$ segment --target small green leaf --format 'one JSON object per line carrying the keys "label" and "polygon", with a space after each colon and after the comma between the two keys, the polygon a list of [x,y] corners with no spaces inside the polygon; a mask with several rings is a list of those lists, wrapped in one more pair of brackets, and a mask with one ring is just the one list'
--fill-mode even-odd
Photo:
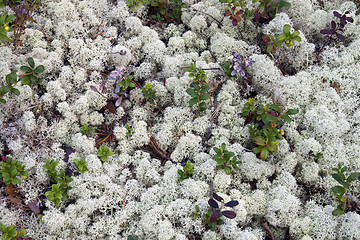
{"label": "small green leaf", "polygon": [[20,80],[22,85],[30,85],[31,83],[31,81],[29,75],[25,75],[27,76],[23,76],[18,79]]}
{"label": "small green leaf", "polygon": [[206,100],[210,99],[211,95],[207,93],[205,93],[201,95],[199,99],[202,100]]}
{"label": "small green leaf", "polygon": [[332,174],[332,176],[335,180],[341,184],[342,183],[344,179],[343,180],[339,174]]}
{"label": "small green leaf", "polygon": [[11,91],[12,87],[10,85],[6,85],[5,87],[4,85],[3,91],[6,93]]}
{"label": "small green leaf", "polygon": [[186,91],[190,96],[194,98],[194,97],[198,97],[198,93],[196,92],[191,88],[187,89]]}
{"label": "small green leaf", "polygon": [[338,208],[337,207],[334,211],[333,209],[332,215],[335,216],[339,216],[343,214],[342,210]]}
{"label": "small green leaf", "polygon": [[32,73],[32,69],[30,67],[26,66],[21,66],[20,68],[23,72],[28,73]]}
{"label": "small green leaf", "polygon": [[20,96],[20,91],[16,88],[12,88],[11,91],[12,93],[18,96],[19,94]]}
{"label": "small green leaf", "polygon": [[10,40],[9,39],[6,35],[2,34],[0,34],[0,41],[6,42]]}
{"label": "small green leaf", "polygon": [[269,153],[267,149],[265,148],[264,147],[261,151],[260,156],[262,160],[266,160],[268,157],[268,153]]}
{"label": "small green leaf", "polygon": [[354,172],[350,174],[347,179],[347,182],[350,182],[355,180],[360,177],[360,173],[358,172]]}
{"label": "small green leaf", "polygon": [[288,123],[292,122],[291,121],[291,119],[288,115],[284,114],[286,115],[282,115],[281,118],[283,119]]}
{"label": "small green leaf", "polygon": [[286,35],[290,35],[291,26],[289,24],[285,24],[283,28],[283,33]]}
{"label": "small green leaf", "polygon": [[6,75],[6,80],[7,84],[12,85],[13,85],[17,82],[17,78],[16,71],[11,72],[10,74]]}
{"label": "small green leaf", "polygon": [[21,237],[25,236],[26,232],[27,231],[23,228],[22,228],[19,233],[20,238]]}
{"label": "small green leaf", "polygon": [[195,98],[196,97],[192,98],[189,100],[189,103],[190,107],[193,106],[198,103],[198,101],[197,97]]}
{"label": "small green leaf", "polygon": [[[45,69],[43,65],[40,65],[36,67],[34,71],[35,74],[39,74],[43,72]],[[131,85],[133,85],[129,87],[135,87],[135,84],[131,82]]]}
{"label": "small green leaf", "polygon": [[9,236],[15,238],[17,235],[17,230],[13,227],[15,226],[10,226],[12,227],[10,231],[8,233]]}
{"label": "small green leaf", "polygon": [[35,66],[35,65],[34,61],[32,57],[29,57],[27,60],[27,61],[31,68],[34,68]]}
{"label": "small green leaf", "polygon": [[298,113],[299,111],[299,109],[288,109],[286,112],[287,115],[294,115]]}
{"label": "small green leaf", "polygon": [[255,144],[259,145],[260,146],[264,146],[265,144],[265,139],[264,138],[260,136],[257,136],[253,139],[255,140]]}
{"label": "small green leaf", "polygon": [[225,168],[225,173],[228,175],[232,174],[231,173],[231,167],[227,166]]}
{"label": "small green leaf", "polygon": [[346,191],[343,187],[339,186],[336,186],[332,188],[332,191],[340,196],[343,196],[344,195]]}

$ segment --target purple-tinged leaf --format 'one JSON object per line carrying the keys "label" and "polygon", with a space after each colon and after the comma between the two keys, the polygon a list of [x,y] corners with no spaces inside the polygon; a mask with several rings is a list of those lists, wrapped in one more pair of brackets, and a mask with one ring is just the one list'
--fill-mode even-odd
{"label": "purple-tinged leaf", "polygon": [[238,205],[240,203],[238,201],[234,200],[232,201],[230,201],[224,204],[224,206],[229,207],[233,207]]}
{"label": "purple-tinged leaf", "polygon": [[340,18],[340,27],[343,28],[344,28],[347,23],[345,18],[341,17],[343,18]]}
{"label": "purple-tinged leaf", "polygon": [[256,10],[254,13],[254,17],[257,21],[259,18],[259,10]]}
{"label": "purple-tinged leaf", "polygon": [[219,196],[219,195],[214,192],[213,195],[213,196],[216,200],[221,202],[222,200],[223,202],[223,198]]}
{"label": "purple-tinged leaf", "polygon": [[326,34],[330,35],[335,34],[335,30],[331,29],[323,29],[319,32],[322,34]]}
{"label": "purple-tinged leaf", "polygon": [[345,15],[350,13],[349,9],[348,11],[347,11],[344,13]]}
{"label": "purple-tinged leaf", "polygon": [[218,218],[220,214],[220,210],[216,210],[212,215],[210,218],[210,222],[215,222]]}
{"label": "purple-tinged leaf", "polygon": [[345,41],[345,37],[343,35],[336,33],[337,38],[342,41]]}
{"label": "purple-tinged leaf", "polygon": [[94,86],[92,85],[89,87],[94,91],[98,93],[99,93],[98,89]]}
{"label": "purple-tinged leaf", "polygon": [[233,211],[222,211],[221,213],[226,217],[230,219],[232,219],[236,217],[236,213]]}
{"label": "purple-tinged leaf", "polygon": [[336,29],[336,25],[335,21],[331,21],[331,27],[332,29]]}
{"label": "purple-tinged leaf", "polygon": [[335,11],[333,13],[335,17],[341,18],[341,16],[339,12]]}
{"label": "purple-tinged leaf", "polygon": [[208,202],[209,205],[214,208],[219,208],[219,206],[217,202],[213,199],[209,199]]}
{"label": "purple-tinged leaf", "polygon": [[260,14],[260,18],[261,17],[265,19],[268,19],[269,17],[269,15],[265,13],[261,13],[263,14]]}
{"label": "purple-tinged leaf", "polygon": [[118,97],[117,101],[115,103],[115,107],[118,107],[121,103],[122,101],[122,97]]}
{"label": "purple-tinged leaf", "polygon": [[101,93],[105,93],[106,92],[105,81],[103,81],[100,86],[99,89],[99,90]]}
{"label": "purple-tinged leaf", "polygon": [[232,21],[232,25],[235,26],[237,26],[238,22],[236,19],[233,19]]}
{"label": "purple-tinged leaf", "polygon": [[119,95],[115,94],[117,93],[112,93],[111,97],[112,96],[114,98],[119,98]]}
{"label": "purple-tinged leaf", "polygon": [[345,20],[351,23],[353,23],[353,18],[349,17],[344,18],[347,19]]}

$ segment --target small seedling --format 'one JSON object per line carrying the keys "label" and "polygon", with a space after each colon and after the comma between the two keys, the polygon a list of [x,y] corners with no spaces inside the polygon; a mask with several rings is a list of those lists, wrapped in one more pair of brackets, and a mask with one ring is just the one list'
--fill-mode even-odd
{"label": "small seedling", "polygon": [[10,40],[7,36],[7,33],[13,31],[13,28],[10,26],[8,25],[12,25],[9,23],[12,23],[15,17],[15,15],[8,15],[8,11],[5,11],[0,17],[0,41],[5,42],[9,41]]}
{"label": "small seedling", "polygon": [[217,169],[224,169],[227,175],[230,175],[232,167],[235,171],[236,170],[238,169],[237,164],[241,164],[241,161],[237,161],[237,158],[233,152],[230,152],[226,150],[226,146],[225,143],[222,143],[219,149],[215,147],[213,148],[216,153],[217,154],[212,157],[217,163]]}
{"label": "small seedling", "polygon": [[145,99],[149,101],[150,103],[154,105],[155,103],[154,99],[155,97],[155,90],[153,89],[153,85],[150,83],[148,82],[144,85],[146,86],[141,88],[141,89]]}
{"label": "small seedling", "polygon": [[339,18],[340,22],[341,23],[336,23],[335,21],[331,21],[331,29],[322,29],[320,32],[321,34],[328,35],[328,39],[327,40],[320,49],[316,50],[319,54],[327,44],[331,42],[335,42],[336,38],[335,40],[334,36],[341,41],[345,41],[345,37],[341,34],[338,32],[344,32],[344,30],[343,29],[348,22],[353,23],[353,18],[345,16],[350,13],[350,11],[346,11],[342,16],[339,12],[335,11],[333,13],[335,17]]}
{"label": "small seedling", "polygon": [[2,223],[0,221],[0,230],[2,233],[2,240],[9,240],[24,239],[21,237],[24,237],[26,233],[26,230],[24,229],[18,230],[13,226],[15,225],[6,226]]}
{"label": "small seedling", "polygon": [[22,85],[28,85],[32,87],[38,85],[36,84],[40,84],[42,81],[41,79],[36,76],[41,73],[45,70],[45,69],[43,65],[40,65],[35,68],[35,64],[33,58],[29,57],[27,60],[29,66],[21,66],[20,69],[26,74],[24,74],[18,79],[20,80]]}
{"label": "small seedling", "polygon": [[189,178],[191,174],[195,172],[194,168],[194,164],[191,164],[191,162],[189,159],[186,164],[183,168],[183,170],[179,169],[178,168],[178,173],[180,176],[178,180],[180,182],[184,180]]}
{"label": "small seedling", "polygon": [[61,185],[62,184],[58,183],[52,185],[52,189],[51,190],[46,192],[45,194],[48,200],[54,202],[56,207],[58,207],[60,203],[61,198],[63,197],[60,189]]}
{"label": "small seedling", "polygon": [[[226,218],[232,219],[236,217],[236,213],[233,211],[226,210],[222,210],[223,207],[233,207],[238,205],[240,203],[237,201],[230,201],[226,203],[224,203],[224,199],[215,193],[213,193],[213,197],[216,199],[210,198],[208,201],[209,206],[210,206],[207,213],[206,213],[201,216],[199,207],[196,204],[195,209],[195,210],[190,216],[196,219],[197,218],[201,218],[202,220],[202,224],[206,226],[209,230],[216,231],[218,225],[221,225],[224,221],[220,218],[223,216],[228,217]],[[220,207],[218,203],[218,202],[220,202]]]}
{"label": "small seedling", "polygon": [[74,159],[74,163],[75,162],[77,166],[77,170],[83,174],[88,170],[86,166],[87,166],[87,161],[86,163],[85,158],[81,158],[80,160],[78,159]]}
{"label": "small seedling", "polygon": [[278,140],[282,140],[285,133],[283,129],[279,129],[278,125],[281,119],[289,123],[292,121],[289,115],[295,115],[300,111],[297,109],[288,109],[287,111],[283,111],[280,107],[275,104],[269,104],[265,106],[261,105],[258,107],[255,106],[255,99],[249,98],[245,104],[242,112],[242,116],[246,118],[246,121],[249,125],[249,129],[250,135],[254,143],[259,146],[253,148],[252,151],[256,154],[260,154],[261,160],[266,160],[270,152],[277,151]]}
{"label": "small seedling", "polygon": [[199,116],[202,111],[206,110],[206,102],[203,102],[210,99],[211,97],[211,95],[207,92],[209,91],[209,87],[208,86],[204,86],[200,87],[198,84],[194,83],[193,82],[191,86],[194,88],[189,88],[185,91],[191,96],[191,99],[189,101],[190,108],[191,107],[195,105],[198,110],[197,116]]}
{"label": "small seedling", "polygon": [[285,24],[283,28],[283,33],[281,34],[275,34],[275,37],[271,35],[266,35],[265,33],[262,37],[262,45],[266,47],[266,53],[275,53],[277,47],[278,48],[282,48],[283,43],[284,43],[289,47],[291,47],[294,43],[294,41],[301,41],[301,39],[299,35],[300,33],[299,31],[295,31],[292,33],[290,33],[291,27],[289,24]]}
{"label": "small seedling", "polygon": [[346,177],[344,173],[348,171],[349,169],[345,166],[340,165],[342,164],[338,164],[338,166],[339,167],[331,169],[335,172],[332,176],[341,186],[336,186],[332,188],[333,194],[336,198],[336,200],[339,204],[335,210],[333,210],[332,215],[337,216],[341,215],[345,212],[349,195],[348,191],[350,187],[350,183],[356,180],[360,177],[360,172],[352,172],[351,174]]}
{"label": "small seedling", "polygon": [[86,125],[88,124],[84,124],[81,128],[80,126],[80,130],[82,134],[88,136],[90,134],[95,132],[95,129],[91,126]]}
{"label": "small seedling", "polygon": [[127,123],[124,125],[127,130],[126,136],[130,136],[133,130],[131,126]]}
{"label": "small seedling", "polygon": [[99,147],[97,156],[101,157],[101,159],[104,163],[107,159],[107,157],[115,155],[114,154],[106,145],[102,145],[104,146]]}
{"label": "small seedling", "polygon": [[69,183],[73,181],[73,179],[71,177],[67,176],[66,175],[64,170],[62,169],[60,169],[59,173],[56,177],[56,178],[57,183],[60,183],[60,189],[63,197],[66,198],[67,198],[67,192],[72,188],[68,186]]}
{"label": "small seedling", "polygon": [[186,71],[184,72],[189,72],[188,76],[191,78],[193,78],[193,83],[194,83],[200,86],[208,86],[208,85],[206,81],[207,77],[205,72],[203,69],[197,68],[196,64],[191,62],[189,67],[184,69]]}
{"label": "small seedling", "polygon": [[16,88],[13,87],[17,84],[18,80],[17,79],[16,71],[14,71],[9,74],[7,74],[5,79],[7,85],[3,86],[0,87],[0,103],[6,103],[6,100],[4,99],[3,98],[4,95],[9,92],[14,94],[16,95],[20,95],[20,91]]}
{"label": "small seedling", "polygon": [[47,174],[53,179],[55,180],[57,173],[56,167],[59,163],[59,161],[52,159],[53,160],[45,159],[44,158],[45,164],[43,166],[44,169],[47,170]]}
{"label": "small seedling", "polygon": [[28,175],[27,170],[26,172],[25,167],[20,161],[14,160],[10,157],[6,157],[6,161],[0,162],[0,168],[1,166],[0,173],[0,178],[4,181],[6,185],[13,184],[15,187],[17,184],[21,184],[21,180],[17,177],[19,176],[23,176],[23,179],[26,179]]}

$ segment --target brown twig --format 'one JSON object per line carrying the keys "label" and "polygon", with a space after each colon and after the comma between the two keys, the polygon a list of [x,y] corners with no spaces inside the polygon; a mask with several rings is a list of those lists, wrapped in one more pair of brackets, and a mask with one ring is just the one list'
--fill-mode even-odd
{"label": "brown twig", "polygon": [[179,141],[176,135],[172,129],[171,131],[176,139],[177,141],[178,143]]}
{"label": "brown twig", "polygon": [[104,33],[102,32],[101,32],[94,37],[94,36],[99,29],[102,24],[104,21],[104,19],[103,19],[94,32],[91,36],[92,39],[94,40],[98,35]]}
{"label": "brown twig", "polygon": [[266,222],[265,222],[261,224],[265,229],[266,230],[267,230],[272,240],[275,240],[274,236],[271,230]]}

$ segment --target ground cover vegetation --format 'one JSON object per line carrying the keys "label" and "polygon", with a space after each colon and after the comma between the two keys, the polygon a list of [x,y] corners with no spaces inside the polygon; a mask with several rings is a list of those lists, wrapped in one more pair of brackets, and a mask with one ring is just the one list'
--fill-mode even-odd
{"label": "ground cover vegetation", "polygon": [[[359,30],[359,1],[230,0],[208,1],[176,0],[132,0],[60,1],[0,0],[0,52],[4,57],[0,62],[0,149],[1,153],[0,172],[0,231],[3,239],[311,239],[360,239],[360,223],[359,86],[358,81],[360,35]],[[17,76],[17,68],[24,72]]]}

